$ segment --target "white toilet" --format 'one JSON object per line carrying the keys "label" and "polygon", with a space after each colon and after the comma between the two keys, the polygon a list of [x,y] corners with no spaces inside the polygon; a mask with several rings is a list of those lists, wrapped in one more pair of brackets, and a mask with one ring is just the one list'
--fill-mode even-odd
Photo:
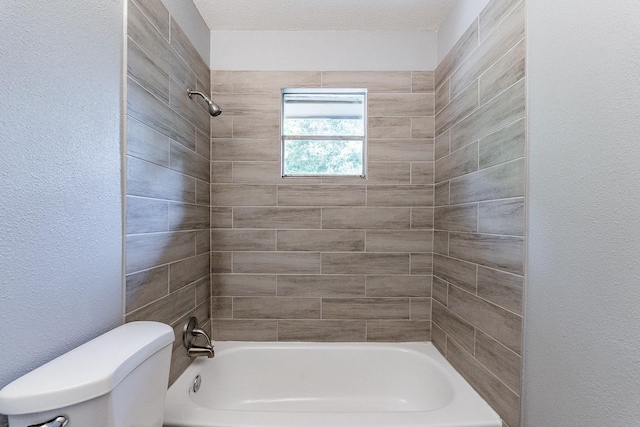
{"label": "white toilet", "polygon": [[112,330],[61,356],[21,377],[0,390],[0,413],[9,415],[9,427],[45,426],[50,427],[161,427],[170,366],[174,331],[168,325],[156,322],[132,322]]}

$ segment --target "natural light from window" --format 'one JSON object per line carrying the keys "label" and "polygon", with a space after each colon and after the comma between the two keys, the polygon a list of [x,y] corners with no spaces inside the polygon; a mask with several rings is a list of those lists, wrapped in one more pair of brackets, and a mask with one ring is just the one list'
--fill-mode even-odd
{"label": "natural light from window", "polygon": [[366,176],[366,89],[282,89],[282,176]]}

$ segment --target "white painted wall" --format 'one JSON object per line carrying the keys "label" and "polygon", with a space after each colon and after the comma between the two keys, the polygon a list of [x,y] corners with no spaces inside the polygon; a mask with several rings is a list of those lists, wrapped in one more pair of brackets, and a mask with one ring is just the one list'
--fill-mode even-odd
{"label": "white painted wall", "polygon": [[315,31],[211,31],[211,68],[215,70],[227,70],[338,71],[430,71],[436,68],[436,32],[428,32]]}
{"label": "white painted wall", "polygon": [[194,3],[190,0],[161,0],[180,27],[187,36],[206,64],[210,67],[210,54],[211,50],[210,39],[210,30]]}
{"label": "white painted wall", "polygon": [[0,237],[0,387],[36,367],[122,322],[122,216],[120,135],[123,28],[123,2],[118,0],[98,0],[90,2],[2,0],[0,8]]}
{"label": "white painted wall", "polygon": [[613,3],[596,0],[528,0],[529,166],[529,259],[525,317],[523,426],[552,427],[638,426],[640,418],[640,32],[640,3],[635,0],[620,0]]}
{"label": "white painted wall", "polygon": [[437,37],[437,65],[441,62],[451,50],[460,38],[490,1],[491,0],[457,0],[452,6],[447,16],[438,30]]}

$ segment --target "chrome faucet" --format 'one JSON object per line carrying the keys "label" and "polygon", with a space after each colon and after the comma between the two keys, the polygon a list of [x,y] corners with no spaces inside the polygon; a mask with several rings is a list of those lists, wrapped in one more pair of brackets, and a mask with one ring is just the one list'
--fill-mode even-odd
{"label": "chrome faucet", "polygon": [[[214,358],[214,349],[211,340],[206,332],[200,328],[196,317],[191,317],[184,326],[183,331],[183,345],[187,350],[188,356],[193,358],[205,356],[209,358]],[[203,337],[206,341],[206,345],[194,345],[198,337]]]}

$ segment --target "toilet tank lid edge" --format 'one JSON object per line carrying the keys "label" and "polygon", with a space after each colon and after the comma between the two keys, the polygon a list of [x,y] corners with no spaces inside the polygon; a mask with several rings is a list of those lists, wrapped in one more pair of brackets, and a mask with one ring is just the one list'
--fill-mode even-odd
{"label": "toilet tank lid edge", "polygon": [[65,407],[107,394],[113,390],[129,373],[144,361],[163,348],[173,343],[175,337],[172,327],[159,322],[141,321],[124,324],[103,334],[47,363],[17,379],[0,390],[0,413],[7,415],[16,415],[33,413]]}

